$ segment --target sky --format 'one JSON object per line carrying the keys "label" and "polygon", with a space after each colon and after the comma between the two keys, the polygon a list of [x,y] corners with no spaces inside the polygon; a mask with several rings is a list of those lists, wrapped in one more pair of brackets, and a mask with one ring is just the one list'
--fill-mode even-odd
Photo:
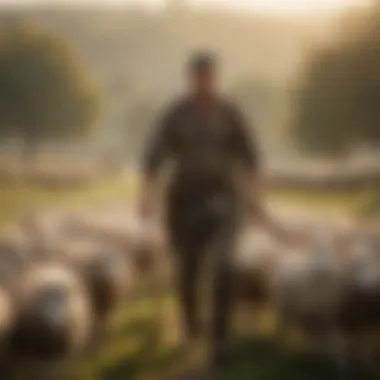
{"label": "sky", "polygon": [[[349,6],[360,6],[368,4],[371,0],[177,0],[183,2],[186,1],[189,5],[198,6],[211,5],[221,7],[228,7],[243,10],[243,11],[250,10],[258,12],[290,14],[294,13],[329,12],[338,11]],[[136,3],[140,4],[142,3],[153,6],[159,6],[163,4],[165,0],[0,0],[0,5],[18,5],[49,4],[49,5],[56,4],[113,4],[118,5]],[[175,3],[175,0],[168,0]]]}

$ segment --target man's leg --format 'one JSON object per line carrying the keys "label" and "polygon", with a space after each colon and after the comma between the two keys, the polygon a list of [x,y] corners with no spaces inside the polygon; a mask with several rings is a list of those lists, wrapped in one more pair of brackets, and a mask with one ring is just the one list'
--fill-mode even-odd
{"label": "man's leg", "polygon": [[178,278],[177,282],[179,299],[181,316],[181,319],[185,329],[186,339],[195,339],[200,333],[201,329],[201,325],[199,309],[199,304],[197,294],[197,288],[200,270],[199,265],[200,258],[198,252],[191,250],[185,249],[181,252],[179,252],[177,274]]}
{"label": "man's leg", "polygon": [[231,321],[233,301],[233,284],[234,286],[232,264],[233,252],[237,235],[237,225],[233,217],[220,228],[216,235],[212,248],[214,277],[213,278],[213,292],[212,297],[213,309],[211,337],[212,351],[212,364],[218,367],[225,362],[227,340],[228,338]]}

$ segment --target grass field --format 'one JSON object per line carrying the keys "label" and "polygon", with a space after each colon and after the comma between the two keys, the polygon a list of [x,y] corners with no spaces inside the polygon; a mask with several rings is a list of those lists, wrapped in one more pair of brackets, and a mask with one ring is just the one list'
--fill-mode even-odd
{"label": "grass field", "polygon": [[379,189],[362,189],[364,190],[353,192],[334,192],[330,193],[326,192],[310,192],[291,190],[272,191],[269,196],[269,199],[279,200],[285,203],[299,207],[304,207],[311,210],[325,211],[335,210],[340,211],[358,219],[359,220],[364,220],[370,217],[380,216]]}
{"label": "grass field", "polygon": [[[129,303],[115,314],[110,322],[110,340],[99,355],[84,362],[73,380],[165,380],[178,379],[174,375],[186,373],[187,369],[201,364],[205,356],[203,344],[200,346],[195,359],[182,354],[178,344],[178,324],[173,297],[168,295],[151,297],[147,295]],[[225,375],[225,380],[318,380],[332,380],[337,379],[332,363],[325,359],[318,359],[299,354],[292,354],[277,347],[266,334],[258,340],[253,338],[248,329],[240,328],[235,340],[236,344],[232,347],[232,359],[231,372]],[[0,187],[0,228],[5,228],[30,208],[52,206],[69,208],[90,205],[94,202],[110,199],[126,201],[134,197],[136,188],[130,180],[111,179],[87,188],[68,190],[45,190],[41,188],[17,184]],[[320,194],[289,192],[272,192],[268,198],[313,209],[336,208],[345,212],[361,216],[367,215],[373,201],[375,192],[370,190],[351,195],[343,194]],[[375,379],[380,377],[362,373],[355,376],[355,380]]]}
{"label": "grass field", "polygon": [[[27,185],[18,182],[0,185],[0,229],[5,227],[31,208],[51,206],[68,208],[89,205],[95,202],[110,199],[128,201],[135,197],[137,189],[133,179],[112,178],[89,186],[72,189],[48,189],[34,185]],[[307,208],[311,210],[328,210],[335,209],[360,218],[365,218],[373,215],[380,211],[376,201],[378,190],[369,189],[354,193],[324,193],[296,191],[270,191],[269,196],[269,201],[274,200]]]}
{"label": "grass field", "polygon": [[[74,380],[122,380],[126,379],[141,380],[176,380],[189,379],[188,375],[195,368],[202,368],[206,358],[205,343],[200,343],[194,356],[184,355],[172,336],[176,329],[174,301],[170,296],[165,298],[142,299],[120,311],[112,322],[110,342],[99,355],[99,359],[93,359],[84,364]],[[248,323],[246,328],[239,328],[234,340],[234,344],[231,350],[231,363],[222,380],[338,380],[335,364],[330,358],[312,356],[299,349],[291,350],[280,347],[272,341],[267,329],[263,329],[262,334],[258,335],[253,335]],[[356,366],[355,371],[349,379],[356,380],[374,380],[380,378],[380,373],[371,373],[362,367]],[[208,380],[199,377],[190,380]],[[170,323],[165,323],[166,318]]]}
{"label": "grass field", "polygon": [[99,182],[97,185],[92,184],[86,187],[71,189],[48,189],[38,186],[27,185],[20,183],[9,184],[0,186],[0,229],[5,228],[11,223],[15,222],[24,213],[31,209],[53,207],[59,208],[63,207],[67,209],[79,207],[85,207],[97,202],[106,201],[110,199],[125,201],[130,200],[136,190],[131,180],[115,178]]}

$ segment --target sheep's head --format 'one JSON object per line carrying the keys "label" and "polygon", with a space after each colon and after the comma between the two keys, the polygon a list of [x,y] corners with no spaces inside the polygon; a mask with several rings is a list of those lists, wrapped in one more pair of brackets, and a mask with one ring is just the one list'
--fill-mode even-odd
{"label": "sheep's head", "polygon": [[124,281],[126,274],[126,263],[125,259],[119,252],[114,250],[111,248],[108,250],[104,248],[100,248],[94,256],[92,261],[90,265],[91,269],[98,278],[106,282],[112,283],[116,286],[120,286]]}
{"label": "sheep's head", "polygon": [[239,240],[236,249],[236,253],[234,263],[235,266],[239,268],[262,268],[262,267],[270,264],[281,251],[281,250],[277,243],[269,233],[263,230],[251,229],[247,229],[242,235]]}
{"label": "sheep's head", "polygon": [[68,322],[70,309],[69,304],[69,295],[67,289],[60,286],[53,286],[51,285],[40,289],[35,296],[34,302],[35,306],[38,311],[40,317],[46,325],[51,326],[65,327]]}
{"label": "sheep's head", "polygon": [[131,283],[131,273],[128,271],[127,260],[121,253],[113,250],[111,246],[106,246],[97,240],[92,241],[79,241],[72,244],[66,255],[68,262],[80,271],[91,294],[91,298],[95,305],[95,309],[101,313],[107,312],[110,308],[114,307],[114,304],[123,297]]}
{"label": "sheep's head", "polygon": [[60,333],[64,332],[69,335],[67,337],[73,344],[80,343],[84,343],[89,335],[92,316],[90,310],[89,300],[84,285],[81,280],[74,271],[64,265],[51,263],[40,264],[37,268],[31,268],[24,276],[19,292],[19,301],[21,305],[20,313],[25,320],[30,320],[26,323],[35,323],[41,330],[51,333]]}

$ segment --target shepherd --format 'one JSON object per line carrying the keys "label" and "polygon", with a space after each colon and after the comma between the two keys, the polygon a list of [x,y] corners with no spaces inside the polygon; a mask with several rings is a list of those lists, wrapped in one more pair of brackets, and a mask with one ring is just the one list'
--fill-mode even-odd
{"label": "shepherd", "polygon": [[157,194],[164,164],[171,161],[174,166],[165,195],[165,211],[169,240],[174,253],[178,280],[177,289],[186,339],[192,341],[201,335],[201,325],[197,293],[200,273],[205,261],[206,252],[212,255],[213,271],[211,334],[211,356],[213,368],[220,368],[226,362],[231,314],[233,299],[233,286],[232,255],[243,216],[247,210],[251,210],[253,215],[262,215],[260,159],[257,144],[253,130],[246,122],[237,106],[223,95],[218,85],[219,67],[216,56],[212,52],[202,51],[191,56],[188,66],[188,74],[189,84],[187,93],[174,101],[167,109],[154,132],[143,157],[142,212],[143,218],[151,218],[157,205]]}

